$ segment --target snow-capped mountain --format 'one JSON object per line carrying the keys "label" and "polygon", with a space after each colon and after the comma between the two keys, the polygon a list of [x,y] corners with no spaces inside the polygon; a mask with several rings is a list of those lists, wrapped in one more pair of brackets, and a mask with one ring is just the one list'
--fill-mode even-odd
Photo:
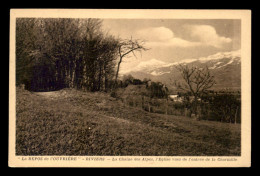
{"label": "snow-capped mountain", "polygon": [[141,62],[136,66],[127,70],[121,70],[120,74],[129,74],[131,72],[137,72],[141,71],[149,73],[156,69],[160,68],[166,65],[168,63],[154,59],[150,59],[152,60],[149,60]]}
{"label": "snow-capped mountain", "polygon": [[232,88],[236,88],[240,89],[241,85],[241,61],[240,50],[236,51],[218,53],[207,57],[203,57],[196,59],[186,59],[179,62],[169,63],[153,59],[139,63],[138,65],[124,74],[131,74],[135,77],[139,79],[149,78],[155,81],[159,81],[164,83],[170,85],[173,80],[180,80],[182,79],[176,67],[178,64],[182,64],[190,66],[195,66],[201,68],[207,66],[214,77],[215,77],[216,83],[215,87]]}

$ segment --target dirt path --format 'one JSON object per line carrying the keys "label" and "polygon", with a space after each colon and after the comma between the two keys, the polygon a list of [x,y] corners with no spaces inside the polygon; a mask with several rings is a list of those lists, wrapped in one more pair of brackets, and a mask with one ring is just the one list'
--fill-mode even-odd
{"label": "dirt path", "polygon": [[60,97],[61,95],[59,91],[53,91],[49,92],[34,92],[35,95],[41,96],[47,98],[51,98],[51,99]]}

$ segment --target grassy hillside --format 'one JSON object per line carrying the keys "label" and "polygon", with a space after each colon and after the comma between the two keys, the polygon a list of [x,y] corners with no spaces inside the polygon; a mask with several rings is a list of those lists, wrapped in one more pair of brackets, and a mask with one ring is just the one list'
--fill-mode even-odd
{"label": "grassy hillside", "polygon": [[122,101],[111,97],[109,94],[101,93],[92,93],[66,89],[58,91],[35,93],[17,89],[17,94],[16,109],[17,113],[16,120],[16,154],[19,155],[132,155],[185,156],[236,156],[241,154],[240,151],[240,125],[228,124],[216,122],[202,121],[198,121],[192,120],[186,117],[150,113],[138,108],[130,107],[122,103]]}

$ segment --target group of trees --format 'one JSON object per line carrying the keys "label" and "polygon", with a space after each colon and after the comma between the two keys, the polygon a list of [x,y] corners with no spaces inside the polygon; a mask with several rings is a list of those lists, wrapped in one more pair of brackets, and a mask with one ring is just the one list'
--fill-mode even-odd
{"label": "group of trees", "polygon": [[144,82],[139,79],[135,78],[131,75],[130,74],[128,75],[124,75],[122,79],[121,81],[120,79],[120,87],[126,87],[131,84],[134,85],[141,85],[146,83]]}
{"label": "group of trees", "polygon": [[150,82],[150,84],[146,84],[146,87],[149,93],[149,97],[154,98],[166,98],[167,100],[169,93],[169,91],[166,85],[165,85],[160,82]]}
{"label": "group of trees", "polygon": [[[240,113],[241,105],[240,94],[236,95],[228,92],[224,92],[219,94],[217,93],[215,94],[213,90],[208,90],[213,87],[215,83],[214,76],[212,76],[208,68],[189,67],[186,65],[179,65],[177,68],[180,72],[185,83],[175,83],[179,89],[185,92],[184,96],[183,94],[184,102],[186,108],[190,109],[191,113],[189,114],[194,114],[199,119],[203,118],[205,119],[209,119],[213,117],[211,120],[215,120],[223,122],[235,123],[240,122]],[[193,98],[193,100],[190,100],[191,95]]]}
{"label": "group of trees", "polygon": [[125,75],[120,83],[122,83],[119,85],[123,85],[120,87],[126,87],[131,84],[134,85],[145,85],[147,91],[145,95],[146,96],[152,98],[168,98],[169,92],[169,91],[166,85],[161,83],[162,82],[154,82],[149,79],[145,78],[144,79],[143,81],[139,79],[134,78],[132,75]]}
{"label": "group of trees", "polygon": [[204,106],[204,110],[206,110],[206,112],[204,112],[204,118],[209,119],[213,117],[214,119],[215,120],[223,122],[234,123],[240,123],[241,121],[241,105],[240,94],[233,94],[228,92],[224,92],[226,93],[214,94],[210,93],[202,97],[203,102],[201,103],[202,109]]}
{"label": "group of trees", "polygon": [[[17,84],[24,84],[27,89],[35,91],[47,90],[54,90],[64,88],[76,88],[94,91],[104,90],[112,87],[116,83],[120,66],[122,59],[131,53],[145,49],[140,41],[134,40],[123,40],[110,35],[102,31],[102,21],[98,19],[71,19],[55,18],[51,19],[29,18],[18,18],[16,24],[16,77]],[[118,66],[115,70],[116,62],[118,62]]]}

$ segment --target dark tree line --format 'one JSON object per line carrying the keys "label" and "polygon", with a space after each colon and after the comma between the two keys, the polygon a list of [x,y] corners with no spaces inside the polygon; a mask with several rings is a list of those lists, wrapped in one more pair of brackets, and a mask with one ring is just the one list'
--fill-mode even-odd
{"label": "dark tree line", "polygon": [[117,59],[119,55],[119,48],[122,48],[122,42],[110,35],[106,34],[102,31],[102,21],[98,19],[42,19],[19,18],[16,22],[16,85],[24,84],[26,89],[34,91],[43,91],[56,90],[64,88],[75,88],[84,89],[92,91],[106,90],[112,87],[114,76],[115,78],[115,67]]}
{"label": "dark tree line", "polygon": [[210,118],[214,117],[214,120],[231,123],[241,123],[241,101],[240,94],[233,94],[226,92],[227,93],[217,94],[208,94],[203,96],[202,98],[203,102],[201,103],[203,108],[207,110],[207,111],[208,112],[204,113],[206,118]]}

